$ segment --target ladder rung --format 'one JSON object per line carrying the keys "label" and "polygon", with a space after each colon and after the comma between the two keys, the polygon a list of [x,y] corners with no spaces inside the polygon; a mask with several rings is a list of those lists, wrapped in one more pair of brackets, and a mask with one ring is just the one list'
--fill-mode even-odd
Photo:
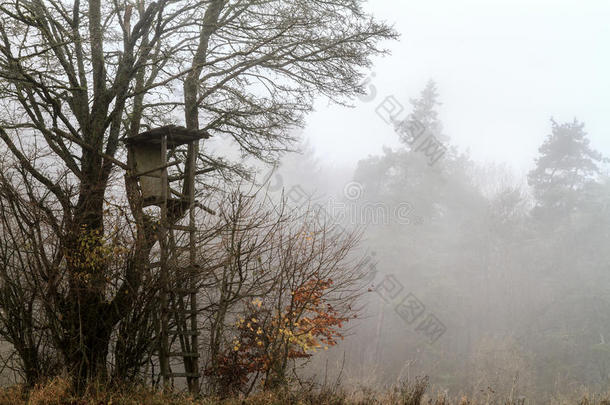
{"label": "ladder rung", "polygon": [[182,288],[173,288],[171,291],[177,294],[193,294],[198,293],[198,290],[196,289]]}
{"label": "ladder rung", "polygon": [[185,309],[174,309],[170,308],[169,307],[168,312],[176,313],[189,314],[197,314],[198,312],[197,310]]}
{"label": "ladder rung", "polygon": [[170,378],[180,378],[191,377],[196,378],[200,377],[199,373],[171,373],[167,375]]}
{"label": "ladder rung", "polygon": [[193,265],[186,265],[184,266],[171,266],[172,268],[180,270],[187,271],[198,270],[199,268],[199,266]]}
{"label": "ladder rung", "polygon": [[[197,265],[194,265],[190,266],[185,266],[179,267],[180,270],[189,271],[198,270],[200,267]],[[159,262],[152,262],[149,267],[152,268],[156,268],[161,267],[161,263]]]}
{"label": "ladder rung", "polygon": [[197,331],[184,331],[172,330],[168,330],[167,332],[168,334],[177,335],[199,336],[199,332]]}
{"label": "ladder rung", "polygon": [[199,357],[199,355],[198,353],[190,352],[170,352],[169,355],[171,357]]}
{"label": "ladder rung", "polygon": [[196,228],[194,227],[187,226],[183,225],[179,225],[175,224],[177,225],[172,225],[168,227],[175,230],[186,231],[196,231]]}

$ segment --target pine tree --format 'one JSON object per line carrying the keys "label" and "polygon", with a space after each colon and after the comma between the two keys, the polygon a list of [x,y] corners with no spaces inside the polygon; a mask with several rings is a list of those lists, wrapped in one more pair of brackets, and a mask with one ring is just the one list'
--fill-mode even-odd
{"label": "pine tree", "polygon": [[600,165],[604,160],[601,154],[591,147],[587,134],[584,129],[584,124],[576,120],[572,122],[560,124],[552,120],[552,132],[539,149],[540,155],[536,160],[536,167],[528,174],[528,183],[533,189],[537,204],[536,211],[539,215],[544,212],[546,216],[565,215],[570,213],[581,204],[586,197],[586,191],[595,183],[600,173]]}
{"label": "pine tree", "polygon": [[425,136],[433,135],[439,141],[443,143],[448,142],[449,137],[443,134],[443,129],[442,124],[438,116],[437,107],[443,104],[438,101],[439,97],[436,84],[433,80],[429,80],[425,87],[421,92],[419,98],[411,99],[412,111],[405,120],[397,124],[397,131],[402,142],[410,147],[409,149],[413,148],[413,138],[420,131],[426,131]]}

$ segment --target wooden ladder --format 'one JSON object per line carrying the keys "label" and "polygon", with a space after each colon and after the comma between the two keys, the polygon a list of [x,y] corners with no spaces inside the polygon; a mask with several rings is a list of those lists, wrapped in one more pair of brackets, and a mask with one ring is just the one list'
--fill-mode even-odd
{"label": "wooden ladder", "polygon": [[[162,191],[160,205],[161,217],[159,225],[160,261],[159,260],[161,288],[159,292],[161,309],[160,324],[159,360],[164,389],[173,386],[176,378],[185,378],[189,392],[197,394],[199,390],[200,373],[199,368],[197,281],[196,235],[195,220],[194,176],[198,142],[190,142],[188,152],[193,161],[186,169],[185,181],[189,182],[190,195],[180,197],[188,206],[188,225],[181,225],[171,220],[168,211],[171,194],[167,163],[167,136],[161,138],[162,171],[161,176]],[[183,371],[173,371],[172,366],[178,367],[181,363]],[[189,252],[186,259],[184,252]],[[186,239],[186,244],[180,245]],[[172,363],[172,359],[178,359]]]}

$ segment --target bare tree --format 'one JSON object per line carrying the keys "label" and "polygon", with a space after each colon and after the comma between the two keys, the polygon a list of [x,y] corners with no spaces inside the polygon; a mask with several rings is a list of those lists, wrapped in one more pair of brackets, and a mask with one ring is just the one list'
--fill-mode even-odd
{"label": "bare tree", "polygon": [[35,234],[44,232],[40,220],[40,216],[35,206],[30,206],[22,200],[16,190],[8,186],[5,176],[1,175],[2,181],[0,186],[0,334],[4,340],[11,344],[21,363],[16,371],[29,386],[33,386],[44,375],[50,373],[51,361],[55,354],[53,350],[48,350],[49,337],[48,326],[44,317],[39,313],[43,311],[42,290],[38,277],[44,264],[37,262],[37,255],[32,253],[41,249],[52,251],[58,248],[56,241],[48,240],[46,246],[41,246]]}
{"label": "bare tree", "polygon": [[204,324],[210,335],[205,367],[211,390],[222,395],[250,391],[256,382],[263,380],[266,388],[286,383],[288,370],[295,361],[309,358],[316,350],[336,344],[344,324],[358,315],[356,303],[362,292],[358,269],[362,261],[353,253],[359,242],[360,231],[347,232],[328,222],[326,217],[312,210],[299,211],[289,208],[284,200],[274,204],[255,196],[247,196],[236,192],[231,194],[219,213],[219,237],[205,248],[208,263],[223,263],[209,274],[204,300],[210,304],[204,310],[209,321]]}
{"label": "bare tree", "polygon": [[[0,3],[0,137],[10,160],[17,164],[12,182],[25,184],[17,192],[28,196],[27,203],[35,205],[51,234],[36,236],[43,246],[47,237],[53,237],[58,248],[34,250],[32,261],[44,264],[44,274],[38,279],[47,311],[55,317],[50,329],[53,343],[79,386],[92,379],[106,376],[109,345],[114,331],[142,294],[149,255],[155,243],[154,216],[143,210],[131,156],[127,156],[120,140],[137,134],[143,129],[171,123],[183,124],[189,129],[230,136],[244,154],[269,162],[292,145],[287,128],[302,124],[304,114],[311,110],[314,95],[322,94],[338,102],[361,92],[361,69],[369,65],[369,57],[384,51],[377,46],[379,40],[397,36],[391,28],[363,13],[361,0],[302,1],[260,0],[144,0],[103,2],[99,0],[7,0]],[[212,176],[247,175],[247,168],[192,147],[181,153],[189,167],[196,165],[204,183]],[[123,261],[92,260],[111,237],[111,217],[124,217],[133,231]],[[28,216],[17,208],[17,222]],[[183,191],[186,196],[192,184],[184,182]],[[117,182],[123,176],[124,188]]]}

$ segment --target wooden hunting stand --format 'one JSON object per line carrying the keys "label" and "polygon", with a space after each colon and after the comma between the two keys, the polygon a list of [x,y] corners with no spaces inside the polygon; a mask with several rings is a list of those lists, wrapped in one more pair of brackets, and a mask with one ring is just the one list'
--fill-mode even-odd
{"label": "wooden hunting stand", "polygon": [[[158,228],[159,254],[159,261],[151,264],[151,268],[159,268],[160,289],[159,294],[161,312],[158,321],[159,346],[158,351],[160,371],[165,389],[174,384],[174,378],[186,378],[188,388],[191,393],[197,393],[199,389],[198,313],[197,298],[197,269],[195,223],[195,176],[199,139],[209,138],[208,132],[189,130],[183,127],[167,126],[148,131],[126,139],[131,159],[131,168],[138,179],[144,207],[154,205],[160,207],[160,216]],[[188,145],[187,156],[183,173],[169,177],[168,168],[180,165],[181,161],[168,162],[168,156],[174,156],[177,146]],[[182,190],[178,191],[172,188],[172,183],[182,182]],[[181,363],[184,372],[172,372],[172,366],[180,367]],[[188,220],[184,218],[188,209]],[[184,244],[185,235],[189,241]],[[179,224],[187,220],[189,224]]]}

